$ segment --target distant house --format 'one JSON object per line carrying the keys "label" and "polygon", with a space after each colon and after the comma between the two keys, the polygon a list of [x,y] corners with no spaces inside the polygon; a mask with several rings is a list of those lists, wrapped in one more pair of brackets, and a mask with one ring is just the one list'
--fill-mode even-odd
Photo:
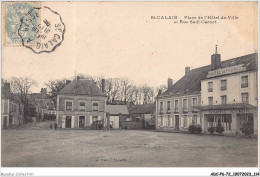
{"label": "distant house", "polygon": [[129,110],[130,116],[130,117],[132,120],[133,121],[144,121],[145,123],[145,128],[155,128],[155,113],[156,107],[155,103],[148,103],[150,104],[138,105],[133,107]]}
{"label": "distant house", "polygon": [[58,94],[57,99],[56,118],[56,122],[60,128],[84,128],[91,127],[94,121],[98,121],[98,120],[102,122],[105,127],[108,123],[105,118],[106,116],[105,110],[106,102],[106,97],[104,93],[105,80],[102,80],[102,90],[100,90],[94,82],[90,80],[82,79],[77,78],[71,82],[66,85]]}
{"label": "distant house", "polygon": [[2,108],[1,114],[2,124],[1,124],[3,129],[23,123],[24,115],[24,108],[23,104],[20,104],[18,100],[14,98],[15,97],[11,95],[10,84],[11,83],[5,83],[3,87],[1,89],[2,92],[1,97],[1,110]]}
{"label": "distant house", "polygon": [[107,105],[106,107],[107,117],[108,125],[112,125],[113,128],[116,129],[120,127],[120,120],[124,120],[129,117],[129,113],[126,105]]}

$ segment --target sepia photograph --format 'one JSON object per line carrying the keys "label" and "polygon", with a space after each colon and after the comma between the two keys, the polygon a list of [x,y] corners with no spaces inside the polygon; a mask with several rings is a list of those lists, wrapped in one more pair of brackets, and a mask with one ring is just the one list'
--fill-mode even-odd
{"label": "sepia photograph", "polygon": [[[157,1],[1,1],[1,176],[39,176],[58,175],[89,176],[91,170],[98,171],[107,168],[114,171],[106,174],[98,172],[94,175],[104,176],[116,173],[122,175],[133,175],[133,169],[148,167],[151,171],[146,173],[136,172],[140,175],[150,175],[191,176],[195,175],[214,176],[259,176],[258,149],[258,1],[252,1]],[[132,167],[119,172],[117,167]]]}

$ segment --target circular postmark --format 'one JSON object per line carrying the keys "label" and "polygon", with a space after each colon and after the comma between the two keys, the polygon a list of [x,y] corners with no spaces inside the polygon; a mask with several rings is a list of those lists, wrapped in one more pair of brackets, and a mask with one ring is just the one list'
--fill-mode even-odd
{"label": "circular postmark", "polygon": [[65,26],[60,15],[56,12],[45,6],[46,7],[40,8],[34,8],[27,13],[21,18],[20,23],[20,28],[18,29],[18,33],[21,38],[22,42],[22,45],[30,49],[34,52],[38,54],[45,52],[48,53],[54,51],[62,42],[64,38],[65,28]]}

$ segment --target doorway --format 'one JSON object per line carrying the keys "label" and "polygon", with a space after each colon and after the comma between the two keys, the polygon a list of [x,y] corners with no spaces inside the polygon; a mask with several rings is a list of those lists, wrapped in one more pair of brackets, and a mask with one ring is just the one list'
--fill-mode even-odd
{"label": "doorway", "polygon": [[6,129],[7,127],[7,116],[4,116],[3,119],[3,128]]}
{"label": "doorway", "polygon": [[79,116],[79,128],[84,128],[85,116]]}
{"label": "doorway", "polygon": [[66,121],[65,128],[71,128],[71,121],[72,117],[70,116],[66,116]]}
{"label": "doorway", "polygon": [[179,115],[175,115],[175,129],[178,130],[179,130]]}

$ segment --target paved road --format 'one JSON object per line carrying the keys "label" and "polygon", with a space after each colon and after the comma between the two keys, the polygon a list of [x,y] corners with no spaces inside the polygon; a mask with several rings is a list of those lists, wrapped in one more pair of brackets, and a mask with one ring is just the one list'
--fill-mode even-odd
{"label": "paved road", "polygon": [[37,124],[33,126],[15,130],[6,130],[2,131],[2,166],[7,167],[240,167],[253,167],[257,166],[257,139],[254,139],[204,135],[196,135],[145,131],[129,130],[108,130],[104,131],[92,130],[55,130],[46,128],[49,123],[45,123]]}

